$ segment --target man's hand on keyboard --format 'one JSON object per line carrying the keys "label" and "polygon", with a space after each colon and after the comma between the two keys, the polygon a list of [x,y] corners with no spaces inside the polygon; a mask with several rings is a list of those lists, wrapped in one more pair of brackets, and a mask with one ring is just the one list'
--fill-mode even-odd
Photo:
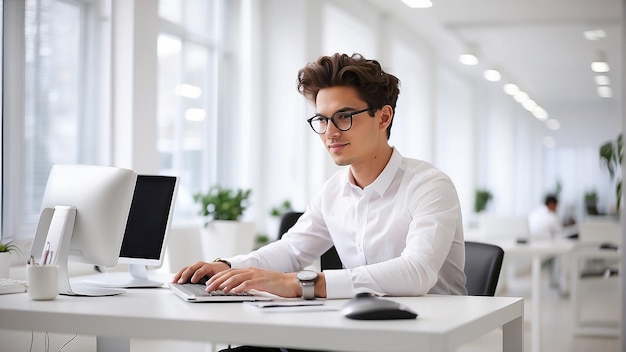
{"label": "man's hand on keyboard", "polygon": [[246,291],[255,290],[268,292],[283,297],[300,297],[302,293],[300,285],[295,273],[284,273],[270,270],[250,267],[243,269],[230,269],[214,274],[207,282],[207,290],[221,290],[227,292],[237,293]]}
{"label": "man's hand on keyboard", "polygon": [[[198,262],[192,265],[184,267],[178,271],[173,278],[172,283],[197,283],[207,279],[206,283],[208,291],[221,290],[225,292],[240,293],[246,291],[255,290],[267,292],[276,295],[289,298],[302,296],[302,289],[295,273],[286,273],[252,267],[243,269],[231,269],[228,264],[220,261],[214,262]],[[323,273],[320,273],[316,282],[316,297],[325,297],[326,288],[325,277]]]}
{"label": "man's hand on keyboard", "polygon": [[199,261],[192,265],[181,268],[175,275],[172,280],[173,283],[205,283],[210,277],[219,272],[230,268],[225,262],[205,262]]}

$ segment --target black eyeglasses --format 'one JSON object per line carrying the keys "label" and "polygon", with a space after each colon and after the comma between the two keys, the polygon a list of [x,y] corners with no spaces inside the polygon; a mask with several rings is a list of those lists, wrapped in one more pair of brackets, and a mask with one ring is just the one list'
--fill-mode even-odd
{"label": "black eyeglasses", "polygon": [[314,132],[320,134],[324,134],[327,130],[329,119],[335,127],[341,131],[348,131],[352,126],[353,116],[367,111],[371,113],[373,109],[368,107],[364,109],[356,111],[341,111],[337,112],[330,117],[326,117],[320,114],[317,114],[307,120]]}

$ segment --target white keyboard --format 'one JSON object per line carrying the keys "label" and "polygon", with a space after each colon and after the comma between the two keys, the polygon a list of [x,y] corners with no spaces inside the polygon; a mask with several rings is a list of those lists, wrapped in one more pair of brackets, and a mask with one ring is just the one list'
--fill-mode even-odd
{"label": "white keyboard", "polygon": [[20,280],[8,278],[0,278],[0,294],[21,293],[26,292],[28,285],[27,281]]}
{"label": "white keyboard", "polygon": [[271,297],[259,295],[255,295],[249,292],[233,293],[228,293],[218,290],[209,292],[205,291],[206,286],[203,284],[193,284],[189,283],[183,284],[168,283],[169,287],[171,291],[184,300],[190,302],[241,302],[248,301],[271,300],[273,299]]}

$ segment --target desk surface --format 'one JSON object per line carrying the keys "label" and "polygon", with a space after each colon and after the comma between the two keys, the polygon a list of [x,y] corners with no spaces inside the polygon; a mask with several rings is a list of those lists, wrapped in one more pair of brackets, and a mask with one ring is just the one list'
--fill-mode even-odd
{"label": "desk surface", "polygon": [[[245,344],[353,351],[377,351],[386,350],[403,351],[444,351],[451,350],[492,330],[508,325],[512,330],[503,329],[505,339],[514,342],[516,351],[522,351],[523,317],[523,299],[508,297],[428,296],[420,297],[389,298],[407,305],[419,313],[417,320],[375,321],[358,321],[345,318],[337,311],[269,313],[240,303],[186,303],[164,288],[154,289],[130,289],[123,295],[108,297],[81,297],[59,296],[53,301],[31,301],[26,293],[0,295],[0,328],[82,334],[115,337],[196,340],[210,341],[220,343]],[[328,300],[327,305],[341,307],[346,300]]]}
{"label": "desk surface", "polygon": [[527,243],[521,244],[514,241],[507,241],[493,242],[505,251],[505,258],[507,255],[516,256],[550,256],[564,254],[570,252],[575,248],[577,244],[575,241],[564,239],[559,239],[555,240],[532,240]]}

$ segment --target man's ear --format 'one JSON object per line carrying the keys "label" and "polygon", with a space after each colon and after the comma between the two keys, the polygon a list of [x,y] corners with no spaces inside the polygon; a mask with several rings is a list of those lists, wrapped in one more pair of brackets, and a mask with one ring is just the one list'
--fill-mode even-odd
{"label": "man's ear", "polygon": [[389,105],[385,105],[380,109],[381,111],[381,120],[380,127],[382,130],[386,130],[387,128],[391,123],[393,118],[394,113],[393,108]]}

